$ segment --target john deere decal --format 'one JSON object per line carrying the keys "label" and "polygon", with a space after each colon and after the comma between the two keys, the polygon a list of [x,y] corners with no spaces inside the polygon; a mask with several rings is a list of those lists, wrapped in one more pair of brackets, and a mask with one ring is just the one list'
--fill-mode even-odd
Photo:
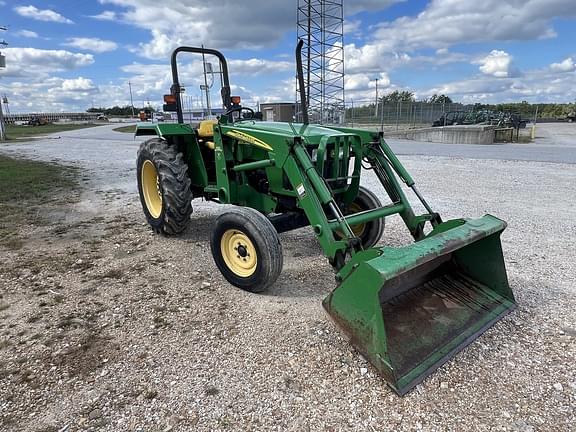
{"label": "john deere decal", "polygon": [[260,147],[266,150],[270,151],[273,149],[269,145],[259,139],[240,131],[233,130],[227,132],[226,135],[230,136],[244,142]]}

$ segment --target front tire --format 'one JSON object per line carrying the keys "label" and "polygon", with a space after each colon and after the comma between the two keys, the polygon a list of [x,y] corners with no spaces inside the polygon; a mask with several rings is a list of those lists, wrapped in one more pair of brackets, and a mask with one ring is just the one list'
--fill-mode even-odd
{"label": "front tire", "polygon": [[190,216],[192,212],[192,199],[191,182],[188,176],[188,167],[184,160],[183,154],[179,152],[175,146],[169,145],[167,141],[159,138],[153,138],[141,144],[137,157],[137,166],[138,188],[141,202],[147,221],[155,232],[170,235],[174,235],[180,233],[186,229],[190,222]]}
{"label": "front tire", "polygon": [[[382,218],[361,224],[351,226],[351,228],[356,237],[360,238],[364,249],[367,249],[375,245],[381,239],[385,225],[385,219]],[[376,208],[383,207],[377,196],[367,188],[360,186],[358,194],[354,200],[345,211],[346,215],[357,213]]]}
{"label": "front tire", "polygon": [[212,228],[210,246],[215,263],[222,274],[229,283],[241,289],[254,293],[263,292],[276,281],[282,269],[283,263],[282,249],[278,235],[272,223],[263,215],[252,208],[236,207],[233,211],[229,211],[222,214],[216,219]]}

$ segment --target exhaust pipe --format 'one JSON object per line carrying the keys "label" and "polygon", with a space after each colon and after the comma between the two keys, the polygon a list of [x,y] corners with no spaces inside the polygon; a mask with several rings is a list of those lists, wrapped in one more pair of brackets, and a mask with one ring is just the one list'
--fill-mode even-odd
{"label": "exhaust pipe", "polygon": [[300,99],[301,107],[303,122],[305,125],[309,125],[309,120],[307,102],[303,70],[302,59],[302,48],[304,44],[304,40],[300,39],[297,45],[296,50],[296,55],[297,75],[299,87]]}

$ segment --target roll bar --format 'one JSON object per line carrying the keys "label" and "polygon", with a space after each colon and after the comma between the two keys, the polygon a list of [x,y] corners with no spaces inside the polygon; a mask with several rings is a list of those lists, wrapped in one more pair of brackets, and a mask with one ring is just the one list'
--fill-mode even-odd
{"label": "roll bar", "polygon": [[177,113],[178,121],[179,123],[183,123],[183,117],[182,102],[180,97],[181,89],[178,73],[177,59],[177,55],[182,52],[212,55],[217,57],[220,61],[224,84],[221,90],[221,94],[224,107],[228,110],[232,107],[230,86],[227,61],[223,54],[219,51],[213,49],[183,46],[175,49],[171,56],[171,61],[172,77],[173,83],[171,87],[171,94],[176,96]]}

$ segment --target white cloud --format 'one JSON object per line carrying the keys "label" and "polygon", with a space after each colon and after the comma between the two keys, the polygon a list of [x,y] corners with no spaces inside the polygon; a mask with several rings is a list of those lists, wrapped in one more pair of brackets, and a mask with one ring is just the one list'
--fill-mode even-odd
{"label": "white cloud", "polygon": [[159,31],[154,29],[151,31],[152,37],[151,41],[145,43],[141,43],[136,47],[130,49],[130,51],[143,57],[155,60],[162,59],[167,59],[175,48],[179,46],[184,45],[183,40],[174,36],[170,37]]}
{"label": "white cloud", "polygon": [[293,29],[296,18],[296,6],[291,2],[271,2],[267,0],[252,0],[249,5],[230,0],[209,3],[201,0],[183,0],[176,2],[159,2],[155,0],[103,0],[102,3],[113,4],[125,9],[120,15],[123,21],[150,31],[153,38],[148,42],[140,44],[138,50],[142,56],[153,59],[166,58],[174,47],[180,45],[189,45],[198,46],[203,44],[208,47],[233,49],[238,48],[258,48],[264,46],[270,46],[281,39],[284,33]]}
{"label": "white cloud", "polygon": [[362,24],[362,21],[358,19],[356,20],[348,20],[348,19],[344,21],[344,25],[343,29],[346,36],[352,34],[359,35]]}
{"label": "white cloud", "polygon": [[[202,0],[181,0],[177,2],[159,2],[155,0],[100,0],[105,4],[112,4],[124,9],[117,15],[120,20],[151,31],[151,40],[142,43],[133,49],[134,52],[151,59],[166,58],[175,46],[182,45],[199,46],[203,44],[207,47],[233,49],[256,49],[274,45],[295,28],[297,7],[295,2],[286,1],[252,0],[247,4],[233,0],[224,0],[216,2],[206,2]],[[376,10],[383,9],[401,0],[359,0],[347,9],[350,14],[361,10]]]}
{"label": "white cloud", "polygon": [[502,80],[488,77],[483,78],[466,79],[445,84],[435,87],[422,93],[427,94],[445,94],[451,97],[467,95],[486,94],[502,93],[511,89],[513,82],[509,80]]}
{"label": "white cloud", "polygon": [[80,77],[73,79],[66,79],[62,81],[61,88],[65,91],[71,91],[75,92],[80,91],[92,91],[96,90],[96,87],[92,81],[92,80]]}
{"label": "white cloud", "polygon": [[94,52],[101,53],[115,50],[118,46],[115,42],[107,40],[103,40],[98,38],[89,38],[77,37],[75,38],[70,38],[63,45],[77,48]]}
{"label": "white cloud", "polygon": [[345,89],[347,102],[356,101],[353,103],[373,103],[376,96],[376,83],[375,79],[378,78],[378,92],[379,98],[399,88],[397,85],[393,84],[389,75],[384,72],[376,74],[367,74],[361,73],[347,74],[345,78]]}
{"label": "white cloud", "polygon": [[479,69],[484,74],[493,76],[497,78],[503,78],[517,76],[519,71],[514,67],[512,56],[507,52],[499,50],[493,50],[490,54],[474,62],[476,64],[480,65]]}
{"label": "white cloud", "polygon": [[14,33],[18,36],[29,38],[38,38],[39,36],[36,32],[28,30],[23,29]]}
{"label": "white cloud", "polygon": [[382,10],[387,8],[393,4],[402,2],[407,0],[353,0],[355,1],[344,2],[344,10],[346,15],[353,15],[361,11],[373,11]]}
{"label": "white cloud", "polygon": [[470,1],[448,0],[432,0],[423,12],[414,17],[405,16],[388,23],[381,24],[375,34],[375,40],[389,50],[411,50],[421,48],[431,48],[446,47],[458,43],[466,42],[528,40],[556,37],[552,22],[554,18],[576,16],[576,3],[572,0],[510,0],[506,1],[496,0]]}
{"label": "white cloud", "polygon": [[387,73],[381,73],[375,76],[361,73],[357,73],[355,74],[347,74],[345,78],[345,88],[347,92],[363,90],[364,91],[369,90],[371,94],[375,95],[376,77],[378,80],[379,95],[392,83]]}
{"label": "white cloud", "polygon": [[368,72],[377,73],[381,71],[390,71],[397,68],[410,66],[410,68],[435,67],[453,63],[464,62],[468,62],[472,59],[470,55],[450,51],[446,48],[437,50],[435,56],[421,55],[405,52],[390,51],[382,44],[374,43],[370,43],[362,46],[356,46],[356,44],[350,44],[345,46],[345,64],[347,73],[363,73]]}
{"label": "white cloud", "polygon": [[[135,63],[128,65],[122,66],[121,71],[130,75],[129,79],[132,83],[133,91],[136,97],[152,97],[155,95],[160,98],[162,94],[168,93],[172,80],[170,67],[166,64],[145,64]],[[181,83],[186,87],[191,80],[192,74],[198,80],[194,82],[197,88],[200,84],[201,70],[201,62],[198,62],[195,66],[195,72],[191,74],[189,65],[179,67],[179,74],[181,79]]]}
{"label": "white cloud", "polygon": [[112,11],[104,11],[97,15],[93,15],[89,16],[91,18],[104,21],[113,21],[117,20],[117,16],[116,12]]}
{"label": "white cloud", "polygon": [[455,100],[470,103],[481,101],[488,103],[516,102],[524,99],[533,103],[554,102],[563,103],[570,102],[576,99],[576,86],[574,86],[574,76],[570,74],[558,74],[550,71],[534,70],[525,72],[519,77],[499,78],[492,76],[478,76],[471,79],[465,79],[444,84],[423,91],[418,93],[427,96],[434,94],[447,94]]}
{"label": "white cloud", "polygon": [[61,23],[72,24],[73,21],[52,10],[48,9],[42,10],[35,7],[35,6],[30,5],[28,6],[19,6],[14,8],[15,12],[24,17],[29,18],[40,21],[54,22]]}
{"label": "white cloud", "polygon": [[550,69],[554,72],[560,73],[571,72],[575,71],[576,69],[576,65],[572,57],[568,57],[570,58],[567,58],[563,61],[559,63],[553,63],[550,65]]}
{"label": "white cloud", "polygon": [[253,76],[265,74],[270,74],[295,70],[295,66],[292,62],[286,61],[276,61],[254,58],[246,60],[229,60],[229,65],[230,73],[234,75],[246,75]]}
{"label": "white cloud", "polygon": [[3,52],[6,56],[6,69],[0,70],[0,76],[12,77],[33,76],[44,76],[50,73],[68,70],[72,70],[78,68],[88,66],[94,63],[94,57],[90,54],[74,53],[64,50],[47,50],[32,48],[6,48]]}
{"label": "white cloud", "polygon": [[12,82],[8,89],[1,89],[8,92],[10,99],[10,107],[12,112],[39,112],[84,111],[94,102],[96,106],[98,101],[112,96],[112,94],[104,93],[88,79],[82,77],[67,79],[56,77],[46,77],[48,78]]}
{"label": "white cloud", "polygon": [[471,59],[471,55],[451,51],[446,48],[442,48],[435,51],[435,56],[431,57],[416,57],[415,59],[422,63],[430,63],[436,66],[444,65],[452,63],[465,62],[469,62]]}
{"label": "white cloud", "polygon": [[380,44],[367,44],[358,48],[355,44],[350,44],[345,46],[344,50],[346,71],[349,73],[374,72],[378,72],[384,69],[388,70],[403,64],[407,64],[411,58],[407,53],[390,51]]}
{"label": "white cloud", "polygon": [[[134,63],[120,67],[122,72],[129,75],[135,97],[136,99],[149,98],[153,100],[159,100],[163,94],[167,93],[172,82],[170,66],[166,63],[150,64]],[[268,74],[280,73],[294,69],[294,65],[287,61],[276,61],[253,58],[248,60],[228,59],[229,68],[233,83],[233,87],[245,101],[253,102],[259,99],[249,88],[253,77]],[[197,100],[203,97],[199,86],[204,83],[201,56],[189,56],[188,58],[183,55],[179,64],[179,75],[181,83],[186,89],[186,97]],[[219,91],[219,80],[215,75],[215,82],[212,92],[213,104],[220,100]],[[205,60],[212,63],[216,73],[218,69],[217,60],[209,56]],[[244,86],[240,85],[241,77],[246,77],[248,85]],[[281,99],[285,98],[284,84],[282,84]],[[287,100],[293,100],[295,94],[293,90]],[[266,95],[278,89],[263,91]]]}

